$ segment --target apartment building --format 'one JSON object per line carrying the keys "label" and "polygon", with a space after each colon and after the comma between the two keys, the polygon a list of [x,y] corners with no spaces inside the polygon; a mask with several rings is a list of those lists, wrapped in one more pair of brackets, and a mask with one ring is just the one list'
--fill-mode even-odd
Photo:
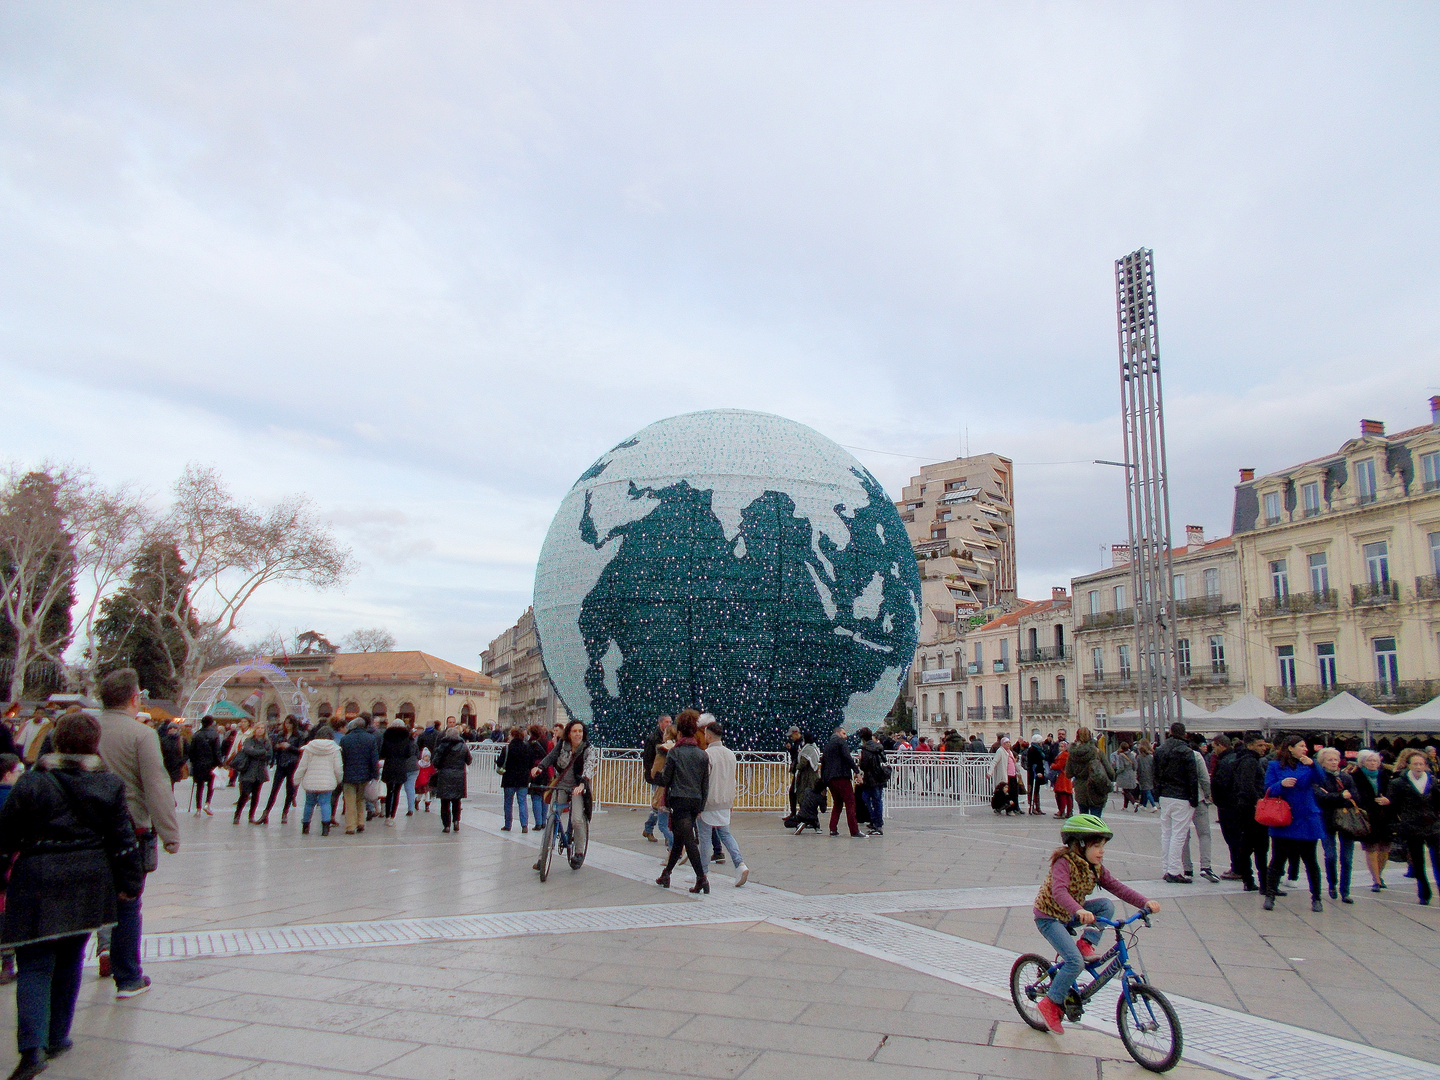
{"label": "apartment building", "polygon": [[1016,571],[1014,524],[1014,477],[1012,460],[995,454],[984,454],[923,466],[919,475],[913,476],[896,504],[915,550],[922,579],[922,642],[938,641],[948,625],[984,612],[1007,611],[1015,605]]}
{"label": "apartment building", "polygon": [[1359,434],[1331,454],[1258,477],[1246,468],[1235,490],[1233,529],[1251,634],[1248,657],[1256,688],[1271,703],[1286,710],[1306,709],[1345,689],[1378,707],[1400,711],[1440,695],[1440,443],[1440,395],[1429,399],[1430,423],[1387,436],[1383,422],[1362,419]]}
{"label": "apartment building", "polygon": [[534,624],[533,609],[528,608],[516,624],[494,639],[481,655],[481,671],[499,684],[498,721],[504,727],[540,724],[548,727],[557,721],[568,722],[570,715],[554,693],[544,668]]}
{"label": "apartment building", "polygon": [[1035,730],[1050,732],[1061,726],[1074,730],[1070,722],[1074,686],[1073,605],[1064,587],[1055,587],[1049,605],[1032,605],[1017,612],[1018,648],[1016,654],[1018,678],[1019,731],[1027,736]]}
{"label": "apartment building", "polygon": [[[1185,547],[1171,549],[1179,673],[1183,695],[1209,711],[1220,707],[1246,693],[1242,585],[1235,544],[1230,536],[1206,542],[1201,526],[1187,526]],[[1139,706],[1130,553],[1128,545],[1112,545],[1112,567],[1071,580],[1075,606],[1073,676],[1079,688],[1076,719],[1079,724],[1103,728],[1108,717]]]}
{"label": "apartment building", "polygon": [[911,669],[907,698],[914,719],[916,733],[936,737],[951,729],[967,731],[965,723],[965,691],[968,681],[965,658],[966,642],[964,636],[955,634],[953,621],[941,640],[921,645]]}
{"label": "apartment building", "polygon": [[[1028,722],[1021,692],[1034,680],[1037,694],[1032,707],[1054,718],[1051,729],[1060,722],[1053,695],[1068,694],[1067,672],[1059,672],[1058,690],[1055,672],[1047,650],[1053,650],[1057,625],[1062,627],[1060,641],[1064,644],[1071,603],[1063,588],[1055,588],[1049,601],[1019,601],[1016,609],[969,631],[964,642],[969,655],[966,667],[967,697],[963,702],[965,724],[959,731],[979,731],[988,744],[1001,735],[1017,737]],[[1035,631],[1035,649],[1030,651],[1031,629]]]}

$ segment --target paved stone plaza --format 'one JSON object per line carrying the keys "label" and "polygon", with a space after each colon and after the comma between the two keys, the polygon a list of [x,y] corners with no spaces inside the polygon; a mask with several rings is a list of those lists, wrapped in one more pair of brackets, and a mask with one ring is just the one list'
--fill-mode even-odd
{"label": "paved stone plaza", "polygon": [[[544,885],[531,870],[533,838],[501,833],[493,797],[471,801],[459,836],[442,836],[436,812],[350,837],[230,824],[233,790],[217,795],[215,818],[184,818],[185,849],[152,876],[146,898],[147,968],[156,985],[147,996],[116,1004],[111,982],[86,978],[73,1049],[45,1075],[96,1080],[278,1080],[369,1076],[445,1080],[712,1078],[951,1076],[1106,1078],[1143,1076],[1114,1035],[1113,1008],[1095,1008],[1062,1039],[1030,1031],[1013,1011],[1004,980],[1014,953],[1040,948],[1028,910],[1059,824],[1052,818],[997,819],[987,812],[911,811],[894,814],[883,839],[788,835],[773,815],[738,815],[737,834],[753,874],[746,889],[733,889],[730,866],[714,868],[710,898],[691,899],[689,871],[676,873],[674,892],[653,886],[661,848],[639,838],[641,812],[597,813],[590,856],[580,872],[558,867]],[[1440,913],[1415,905],[1413,886],[1392,866],[1387,892],[1373,896],[1360,869],[1355,905],[1312,914],[1299,891],[1268,914],[1237,886],[1158,883],[1157,819],[1111,811],[1117,834],[1106,861],[1119,876],[1166,905],[1140,946],[1151,980],[1177,1002],[1187,1041],[1179,1076],[1439,1078]],[[13,1032],[13,995],[5,995],[5,1022]]]}

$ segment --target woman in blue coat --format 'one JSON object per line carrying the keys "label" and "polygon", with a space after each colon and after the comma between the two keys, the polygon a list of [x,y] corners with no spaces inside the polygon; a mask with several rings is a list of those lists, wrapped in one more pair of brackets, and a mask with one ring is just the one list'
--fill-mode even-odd
{"label": "woman in blue coat", "polygon": [[1292,820],[1288,826],[1270,827],[1271,853],[1267,876],[1264,910],[1273,910],[1281,874],[1287,862],[1296,856],[1304,864],[1312,900],[1312,912],[1322,911],[1320,870],[1316,853],[1316,844],[1324,834],[1324,818],[1316,797],[1316,788],[1324,785],[1324,771],[1308,754],[1308,748],[1303,737],[1292,735],[1282,740],[1275,759],[1267,766],[1266,781],[1266,796],[1284,798],[1290,805]]}

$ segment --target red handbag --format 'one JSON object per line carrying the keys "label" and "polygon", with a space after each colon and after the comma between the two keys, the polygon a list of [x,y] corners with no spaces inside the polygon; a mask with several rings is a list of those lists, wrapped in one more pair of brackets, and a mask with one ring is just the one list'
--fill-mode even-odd
{"label": "red handbag", "polygon": [[1291,825],[1293,819],[1291,807],[1288,801],[1283,798],[1266,796],[1257,801],[1255,813],[1255,819],[1258,824],[1268,827],[1281,828]]}

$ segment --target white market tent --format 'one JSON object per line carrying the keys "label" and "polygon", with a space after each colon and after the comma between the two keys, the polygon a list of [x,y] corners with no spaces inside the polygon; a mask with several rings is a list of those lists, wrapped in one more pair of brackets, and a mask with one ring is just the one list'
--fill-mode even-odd
{"label": "white market tent", "polygon": [[1272,726],[1272,721],[1287,716],[1284,712],[1266,702],[1255,694],[1247,693],[1233,702],[1214,711],[1208,719],[1229,721],[1233,728],[1261,728]]}
{"label": "white market tent", "polygon": [[1440,733],[1440,696],[1414,709],[1398,714],[1387,715],[1384,721],[1372,724],[1371,730],[1376,731],[1399,732],[1419,734],[1423,733],[1427,734]]}
{"label": "white market tent", "polygon": [[[1222,730],[1221,727],[1212,727],[1209,722],[1213,714],[1193,701],[1182,696],[1181,703],[1180,718],[1185,723],[1188,730],[1197,731]],[[1129,724],[1138,723],[1141,719],[1141,711],[1136,708],[1109,717],[1106,726],[1110,728],[1124,728]]]}
{"label": "white market tent", "polygon": [[1312,709],[1299,713],[1287,715],[1285,723],[1270,725],[1288,730],[1317,730],[1335,732],[1363,732],[1368,746],[1370,731],[1381,729],[1382,724],[1393,719],[1389,715],[1360,700],[1348,691],[1344,691]]}

